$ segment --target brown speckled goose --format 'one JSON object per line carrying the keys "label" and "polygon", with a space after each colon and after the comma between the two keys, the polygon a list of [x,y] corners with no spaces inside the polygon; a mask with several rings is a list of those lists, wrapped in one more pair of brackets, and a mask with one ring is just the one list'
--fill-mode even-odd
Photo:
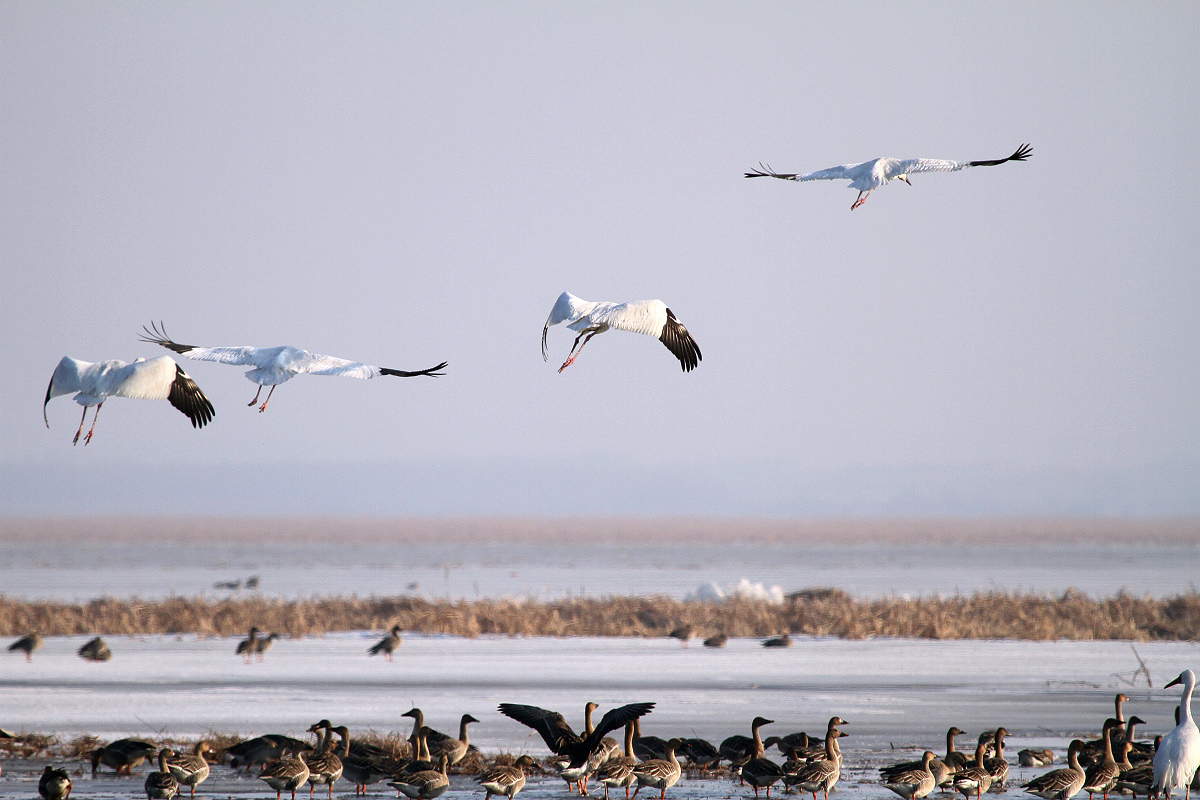
{"label": "brown speckled goose", "polygon": [[390,781],[389,784],[406,796],[415,800],[430,800],[441,795],[448,789],[449,783],[447,771],[448,759],[446,754],[442,753],[439,758],[437,770],[424,770]]}
{"label": "brown speckled goose", "polygon": [[474,779],[485,788],[485,800],[489,800],[492,795],[504,796],[511,800],[524,787],[526,780],[524,768],[536,765],[534,759],[528,755],[522,755],[511,765],[497,765],[486,770]]}
{"label": "brown speckled goose", "polygon": [[634,755],[633,747],[634,723],[626,723],[623,755],[609,759],[602,764],[596,772],[597,778],[605,787],[605,798],[608,800],[609,789],[616,788],[625,788],[626,800],[629,799],[629,788],[636,779],[633,771],[640,762]]}
{"label": "brown speckled goose", "polygon": [[164,748],[158,752],[158,760],[159,770],[148,773],[144,785],[144,790],[149,800],[172,800],[179,792],[179,783],[169,770],[166,763],[169,756],[177,755],[174,751]]}
{"label": "brown speckled goose", "polygon": [[1079,763],[1078,754],[1084,746],[1084,741],[1076,739],[1071,742],[1068,751],[1068,767],[1051,771],[1037,777],[1022,786],[1029,792],[1046,800],[1069,800],[1082,789],[1086,774]]}
{"label": "brown speckled goose", "polygon": [[973,794],[978,800],[984,792],[988,791],[992,782],[992,777],[984,762],[985,753],[989,745],[988,737],[984,734],[978,741],[973,762],[960,770],[954,775],[952,782],[953,788],[968,798]]}
{"label": "brown speckled goose", "polygon": [[319,738],[319,746],[316,751],[300,754],[309,769],[308,782],[310,786],[310,799],[314,796],[315,785],[320,784],[327,785],[329,800],[332,800],[332,786],[342,775],[344,767],[340,757],[334,753],[332,739],[333,727],[329,720],[322,720],[308,728],[309,732],[315,732]]}
{"label": "brown speckled goose", "polygon": [[291,800],[295,800],[295,792],[309,779],[309,770],[307,764],[299,758],[289,749],[279,758],[264,765],[259,777],[277,791],[277,800],[280,800],[282,791],[287,790],[291,792]]}
{"label": "brown speckled goose", "polygon": [[1120,768],[1116,761],[1113,753],[1112,740],[1115,735],[1123,729],[1118,720],[1113,719],[1105,727],[1102,735],[1104,744],[1101,759],[1086,770],[1082,790],[1088,792],[1090,798],[1096,793],[1101,793],[1106,800],[1108,792],[1113,788],[1120,773]]}
{"label": "brown speckled goose", "polygon": [[166,764],[167,768],[176,779],[181,786],[188,786],[190,790],[190,796],[194,796],[196,786],[206,780],[210,773],[210,765],[203,755],[211,749],[207,741],[200,741],[195,746],[192,753],[188,754],[173,753],[167,757]]}
{"label": "brown speckled goose", "polygon": [[930,794],[937,784],[929,765],[936,759],[936,754],[928,750],[923,753],[921,768],[903,771],[895,774],[889,779],[883,782],[884,786],[906,800],[919,800]]}
{"label": "brown speckled goose", "polygon": [[664,800],[666,789],[674,785],[679,779],[682,773],[682,767],[675,755],[676,749],[682,745],[682,740],[678,738],[673,738],[666,743],[666,757],[642,762],[633,770],[638,785],[633,794],[634,799],[642,788],[647,786],[660,789],[660,800]]}
{"label": "brown speckled goose", "polygon": [[825,739],[825,758],[812,761],[793,774],[785,775],[784,783],[789,786],[798,786],[804,791],[812,793],[814,800],[818,791],[823,791],[826,800],[839,779],[841,763],[840,752],[836,740],[842,735],[833,720],[841,720],[835,716],[830,722]]}

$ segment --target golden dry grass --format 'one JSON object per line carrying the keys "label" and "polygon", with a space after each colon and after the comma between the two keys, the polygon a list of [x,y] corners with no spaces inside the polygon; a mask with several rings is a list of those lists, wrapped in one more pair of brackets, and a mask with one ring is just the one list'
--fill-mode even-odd
{"label": "golden dry grass", "polygon": [[297,600],[258,598],[215,600],[182,597],[155,601],[100,599],[85,603],[29,602],[0,597],[0,636],[16,636],[36,629],[44,635],[83,635],[194,634],[202,636],[242,636],[251,625],[295,637],[337,631],[400,628],[406,631],[475,637],[481,635],[655,637],[688,623],[700,637],[722,631],[731,637],[766,637],[784,632],[854,638],[881,636],[946,639],[1200,640],[1200,594],[1191,593],[1161,600],[1124,594],[1097,601],[1072,590],[1058,596],[994,593],[952,597],[856,599],[838,590],[810,590],[794,594],[782,605],[740,600],[717,605],[682,602],[662,597],[618,597],[537,602],[512,600],[434,601],[411,597],[369,598],[343,597]]}

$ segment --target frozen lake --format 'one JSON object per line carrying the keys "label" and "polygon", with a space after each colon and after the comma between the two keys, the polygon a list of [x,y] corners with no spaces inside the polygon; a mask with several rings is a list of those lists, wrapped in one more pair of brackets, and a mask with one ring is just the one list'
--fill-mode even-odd
{"label": "frozen lake", "polygon": [[284,599],[329,595],[388,596],[410,594],[431,598],[527,597],[544,601],[569,596],[666,595],[681,599],[707,582],[725,586],[746,579],[788,592],[812,586],[835,586],[857,597],[950,595],[990,591],[1061,593],[1070,587],[1097,598],[1124,592],[1160,597],[1195,591],[1200,568],[1200,523],[1062,523],[1014,520],[984,524],[952,521],[805,524],[797,523],[594,520],[570,521],[456,521],[430,523],[196,520],[5,521],[0,544],[0,592],[14,598],[80,601],[101,597],[229,596],[213,584],[260,576],[259,592]]}
{"label": "frozen lake", "polygon": [[[425,712],[427,724],[452,732],[461,713],[471,713],[481,721],[471,728],[472,742],[485,752],[549,753],[537,735],[495,711],[499,702],[522,702],[559,710],[578,727],[587,700],[608,707],[634,701],[654,701],[658,706],[644,721],[644,734],[699,736],[718,742],[732,733],[748,733],[749,720],[760,713],[777,721],[768,732],[819,731],[833,713],[849,721],[842,745],[848,767],[840,790],[851,800],[886,796],[875,781],[874,767],[929,748],[942,752],[945,729],[953,724],[973,733],[1002,724],[1010,730],[1010,759],[1025,746],[1062,748],[1074,734],[1096,735],[1117,690],[1131,695],[1128,711],[1146,719],[1145,737],[1169,729],[1178,691],[1127,684],[1138,664],[1128,642],[1058,642],[799,639],[791,649],[766,650],[755,640],[732,640],[723,651],[681,646],[671,639],[527,638],[407,636],[393,664],[364,654],[378,633],[356,632],[277,642],[262,664],[244,665],[232,651],[237,640],[162,636],[108,639],[115,656],[108,664],[85,664],[73,652],[88,637],[51,637],[29,664],[16,654],[0,658],[0,682],[5,700],[0,723],[9,730],[53,732],[66,739],[84,731],[102,736],[202,736],[211,731],[302,735],[308,725],[325,716],[354,730],[409,731],[409,721],[399,715],[416,704]],[[1200,645],[1192,643],[1138,643],[1157,688],[1185,668],[1200,665]],[[129,780],[78,778],[75,797],[140,796],[141,775]],[[268,796],[259,780],[235,777],[221,766],[200,793]],[[41,763],[5,762],[0,796],[29,795]],[[729,781],[685,780],[668,797],[753,796]],[[563,797],[563,782],[546,777],[531,785],[524,797]],[[470,779],[456,777],[453,791],[478,792]],[[340,795],[351,796],[352,788],[341,784]]]}

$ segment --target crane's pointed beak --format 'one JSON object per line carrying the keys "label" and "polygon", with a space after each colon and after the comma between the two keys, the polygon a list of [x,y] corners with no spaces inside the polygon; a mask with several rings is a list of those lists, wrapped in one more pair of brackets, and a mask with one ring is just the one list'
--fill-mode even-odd
{"label": "crane's pointed beak", "polygon": [[901,181],[902,180],[907,184],[911,186],[912,185],[907,175],[904,175],[900,176]]}

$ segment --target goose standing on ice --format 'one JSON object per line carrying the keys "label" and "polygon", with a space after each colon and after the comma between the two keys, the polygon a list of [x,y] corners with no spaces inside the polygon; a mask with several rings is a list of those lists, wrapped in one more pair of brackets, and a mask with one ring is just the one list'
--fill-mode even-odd
{"label": "goose standing on ice", "polygon": [[962,162],[939,159],[913,159],[877,158],[862,163],[842,165],[804,174],[778,173],[761,164],[759,169],[745,174],[746,178],[771,177],[792,181],[833,180],[846,179],[850,181],[849,188],[859,190],[859,195],[850,210],[856,209],[864,203],[871,192],[893,180],[901,180],[911,185],[908,176],[915,173],[938,171],[942,172],[957,171],[972,167],[1000,165],[1009,161],[1025,161],[1031,153],[1031,147],[1024,143],[1012,155],[1003,159]]}
{"label": "goose standing on ice", "polygon": [[76,392],[74,400],[84,408],[80,425],[73,439],[75,445],[82,434],[88,407],[96,406],[92,425],[84,439],[85,447],[93,436],[99,410],[108,398],[114,396],[138,399],[164,399],[190,419],[194,428],[203,428],[213,417],[215,412],[211,403],[195,383],[170,356],[163,356],[148,360],[140,358],[131,363],[118,360],[87,362],[64,356],[55,369],[46,392],[43,409],[45,425],[49,428],[46,406],[55,397]]}
{"label": "goose standing on ice", "polygon": [[923,755],[920,768],[902,771],[894,774],[883,782],[884,786],[906,800],[919,800],[929,794],[935,788],[936,780],[930,768],[930,764],[936,759],[936,755],[931,751],[926,750]]}
{"label": "goose standing on ice", "polygon": [[164,748],[158,752],[158,770],[148,773],[144,783],[144,790],[149,800],[172,800],[179,792],[179,784],[168,768],[167,763],[168,757],[177,755],[174,751]]}
{"label": "goose standing on ice", "polygon": [[369,656],[379,655],[383,655],[386,661],[393,661],[393,653],[398,649],[401,644],[401,638],[400,634],[402,629],[399,625],[394,625],[391,630],[390,635],[384,638],[368,650]]}
{"label": "goose standing on ice", "polygon": [[7,649],[10,652],[24,652],[27,663],[32,661],[32,653],[43,645],[43,640],[39,633],[34,632],[20,638],[9,645]]}
{"label": "goose standing on ice", "polygon": [[141,341],[160,345],[190,359],[253,367],[245,373],[248,380],[260,386],[249,406],[255,406],[263,386],[271,387],[267,398],[258,411],[264,412],[275,387],[300,374],[339,376],[363,379],[370,379],[380,376],[412,377],[423,376],[438,377],[446,362],[425,370],[403,371],[379,367],[335,357],[317,354],[302,349],[289,346],[262,348],[245,346],[225,347],[200,347],[176,343],[167,336],[164,328],[154,324],[153,329],[144,327],[145,334]]}
{"label": "goose standing on ice", "polygon": [[665,790],[676,784],[682,773],[682,767],[675,754],[676,749],[683,745],[682,739],[674,738],[666,742],[666,750],[664,759],[655,759],[642,762],[633,769],[638,785],[633,794],[634,799],[642,788],[647,786],[660,789],[660,800],[665,800]]}
{"label": "goose standing on ice", "polygon": [[1080,791],[1087,776],[1079,763],[1078,755],[1085,743],[1077,739],[1071,742],[1068,749],[1068,767],[1047,772],[1022,785],[1028,792],[1046,800],[1069,800]]}
{"label": "goose standing on ice", "polygon": [[485,800],[490,800],[491,795],[504,796],[511,800],[519,793],[526,783],[525,768],[537,764],[530,755],[522,755],[511,765],[497,765],[486,770],[474,779],[485,788]]}
{"label": "goose standing on ice", "polygon": [[1179,710],[1179,721],[1176,727],[1164,737],[1153,759],[1154,780],[1151,789],[1151,796],[1156,797],[1161,793],[1169,797],[1172,789],[1185,788],[1185,798],[1190,798],[1190,785],[1200,764],[1200,731],[1193,720],[1190,707],[1191,698],[1195,684],[1195,673],[1190,669],[1184,671],[1163,688],[1183,684]]}
{"label": "goose standing on ice", "polygon": [[252,663],[253,657],[257,649],[258,638],[261,631],[255,626],[250,628],[247,639],[241,641],[235,648],[235,653],[240,656],[246,664]]}
{"label": "goose standing on ice", "polygon": [[683,371],[692,371],[703,358],[699,348],[687,329],[660,299],[621,303],[587,301],[564,291],[557,300],[544,326],[542,337],[543,360],[548,360],[547,337],[549,327],[566,322],[568,329],[579,332],[566,361],[558,368],[560,373],[574,362],[585,345],[594,336],[611,328],[653,336],[661,341],[680,362]]}
{"label": "goose standing on ice", "polygon": [[195,797],[195,787],[206,780],[210,773],[210,766],[203,754],[210,751],[210,747],[207,741],[199,741],[191,754],[182,754],[174,753],[167,756],[166,767],[180,784],[190,788],[190,796]]}

